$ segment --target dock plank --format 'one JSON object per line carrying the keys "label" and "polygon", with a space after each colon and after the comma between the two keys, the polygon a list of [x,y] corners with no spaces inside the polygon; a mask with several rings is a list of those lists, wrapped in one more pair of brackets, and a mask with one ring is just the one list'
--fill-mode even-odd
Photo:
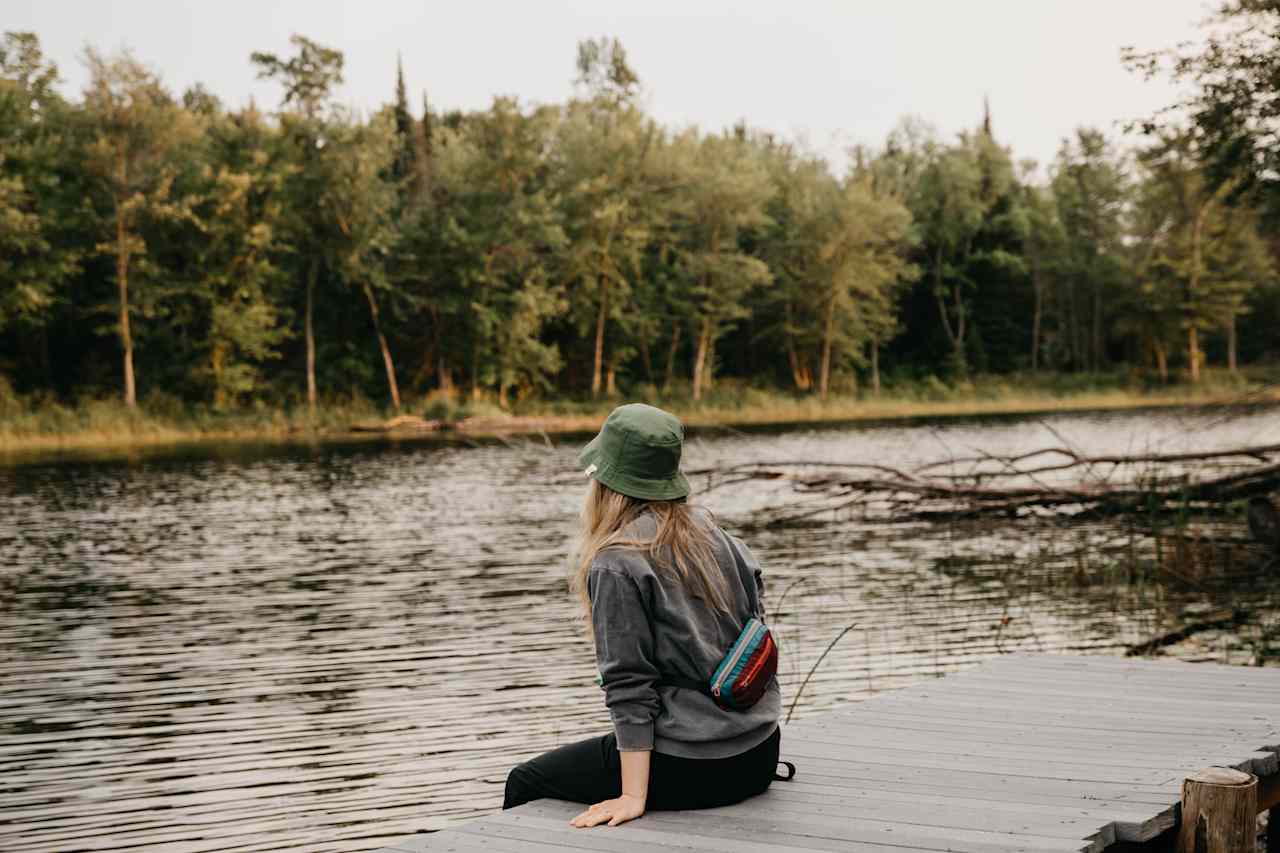
{"label": "dock plank", "polygon": [[933,679],[783,728],[782,755],[799,766],[797,779],[737,805],[699,811],[653,812],[620,827],[577,830],[566,823],[582,805],[543,800],[442,831],[406,838],[381,853],[602,851],[632,853],[646,850],[751,853],[970,851],[1056,853],[1060,851],[1100,851],[1117,841],[1148,841],[1175,825],[1181,779],[1207,765],[1245,768],[1268,781],[1280,778],[1280,670],[1107,657],[1016,654],[994,659],[968,670]]}

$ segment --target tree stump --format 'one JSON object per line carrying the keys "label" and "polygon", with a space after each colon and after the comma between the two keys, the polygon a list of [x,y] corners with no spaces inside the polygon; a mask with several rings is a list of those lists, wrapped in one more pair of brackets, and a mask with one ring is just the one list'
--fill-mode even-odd
{"label": "tree stump", "polygon": [[1258,810],[1258,784],[1255,776],[1235,769],[1211,766],[1187,777],[1182,784],[1181,817],[1175,853],[1256,853],[1256,817]]}

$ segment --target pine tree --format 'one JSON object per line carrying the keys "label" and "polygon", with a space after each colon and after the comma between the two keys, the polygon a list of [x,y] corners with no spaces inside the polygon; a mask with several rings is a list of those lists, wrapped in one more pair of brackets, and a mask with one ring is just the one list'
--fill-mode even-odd
{"label": "pine tree", "polygon": [[394,122],[397,141],[397,148],[392,173],[396,181],[407,187],[411,187],[415,180],[417,171],[417,149],[414,122],[408,107],[402,62],[398,54],[394,112]]}

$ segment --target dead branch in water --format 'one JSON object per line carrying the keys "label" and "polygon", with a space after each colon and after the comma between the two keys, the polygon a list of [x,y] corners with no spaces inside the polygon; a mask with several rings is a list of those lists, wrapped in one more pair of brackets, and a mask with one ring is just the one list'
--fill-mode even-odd
{"label": "dead branch in water", "polygon": [[1125,655],[1129,657],[1156,655],[1164,647],[1176,644],[1198,633],[1210,630],[1236,628],[1248,621],[1249,613],[1241,608],[1224,608],[1207,615],[1203,618],[1138,644],[1128,647]]}
{"label": "dead branch in water", "polygon": [[1041,511],[1104,515],[1192,508],[1211,509],[1231,501],[1257,497],[1280,489],[1280,444],[1190,453],[1087,456],[1066,447],[1051,447],[1015,455],[980,454],[929,462],[910,470],[873,463],[845,463],[810,460],[746,464],[689,471],[707,478],[706,491],[752,480],[784,480],[800,491],[820,498],[802,512],[771,517],[766,524],[790,523],[827,512],[852,509],[879,510],[921,519],[956,518],[990,514],[1013,516]]}

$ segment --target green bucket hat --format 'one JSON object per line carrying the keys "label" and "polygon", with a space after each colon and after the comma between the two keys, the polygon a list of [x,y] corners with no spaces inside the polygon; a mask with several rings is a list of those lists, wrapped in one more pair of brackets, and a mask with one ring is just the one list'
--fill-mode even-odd
{"label": "green bucket hat", "polygon": [[618,493],[642,500],[673,500],[686,497],[690,491],[689,483],[679,469],[684,433],[683,426],[675,416],[661,409],[643,404],[626,404],[616,408],[611,412],[597,436],[589,442],[579,454],[578,461],[588,475]]}

